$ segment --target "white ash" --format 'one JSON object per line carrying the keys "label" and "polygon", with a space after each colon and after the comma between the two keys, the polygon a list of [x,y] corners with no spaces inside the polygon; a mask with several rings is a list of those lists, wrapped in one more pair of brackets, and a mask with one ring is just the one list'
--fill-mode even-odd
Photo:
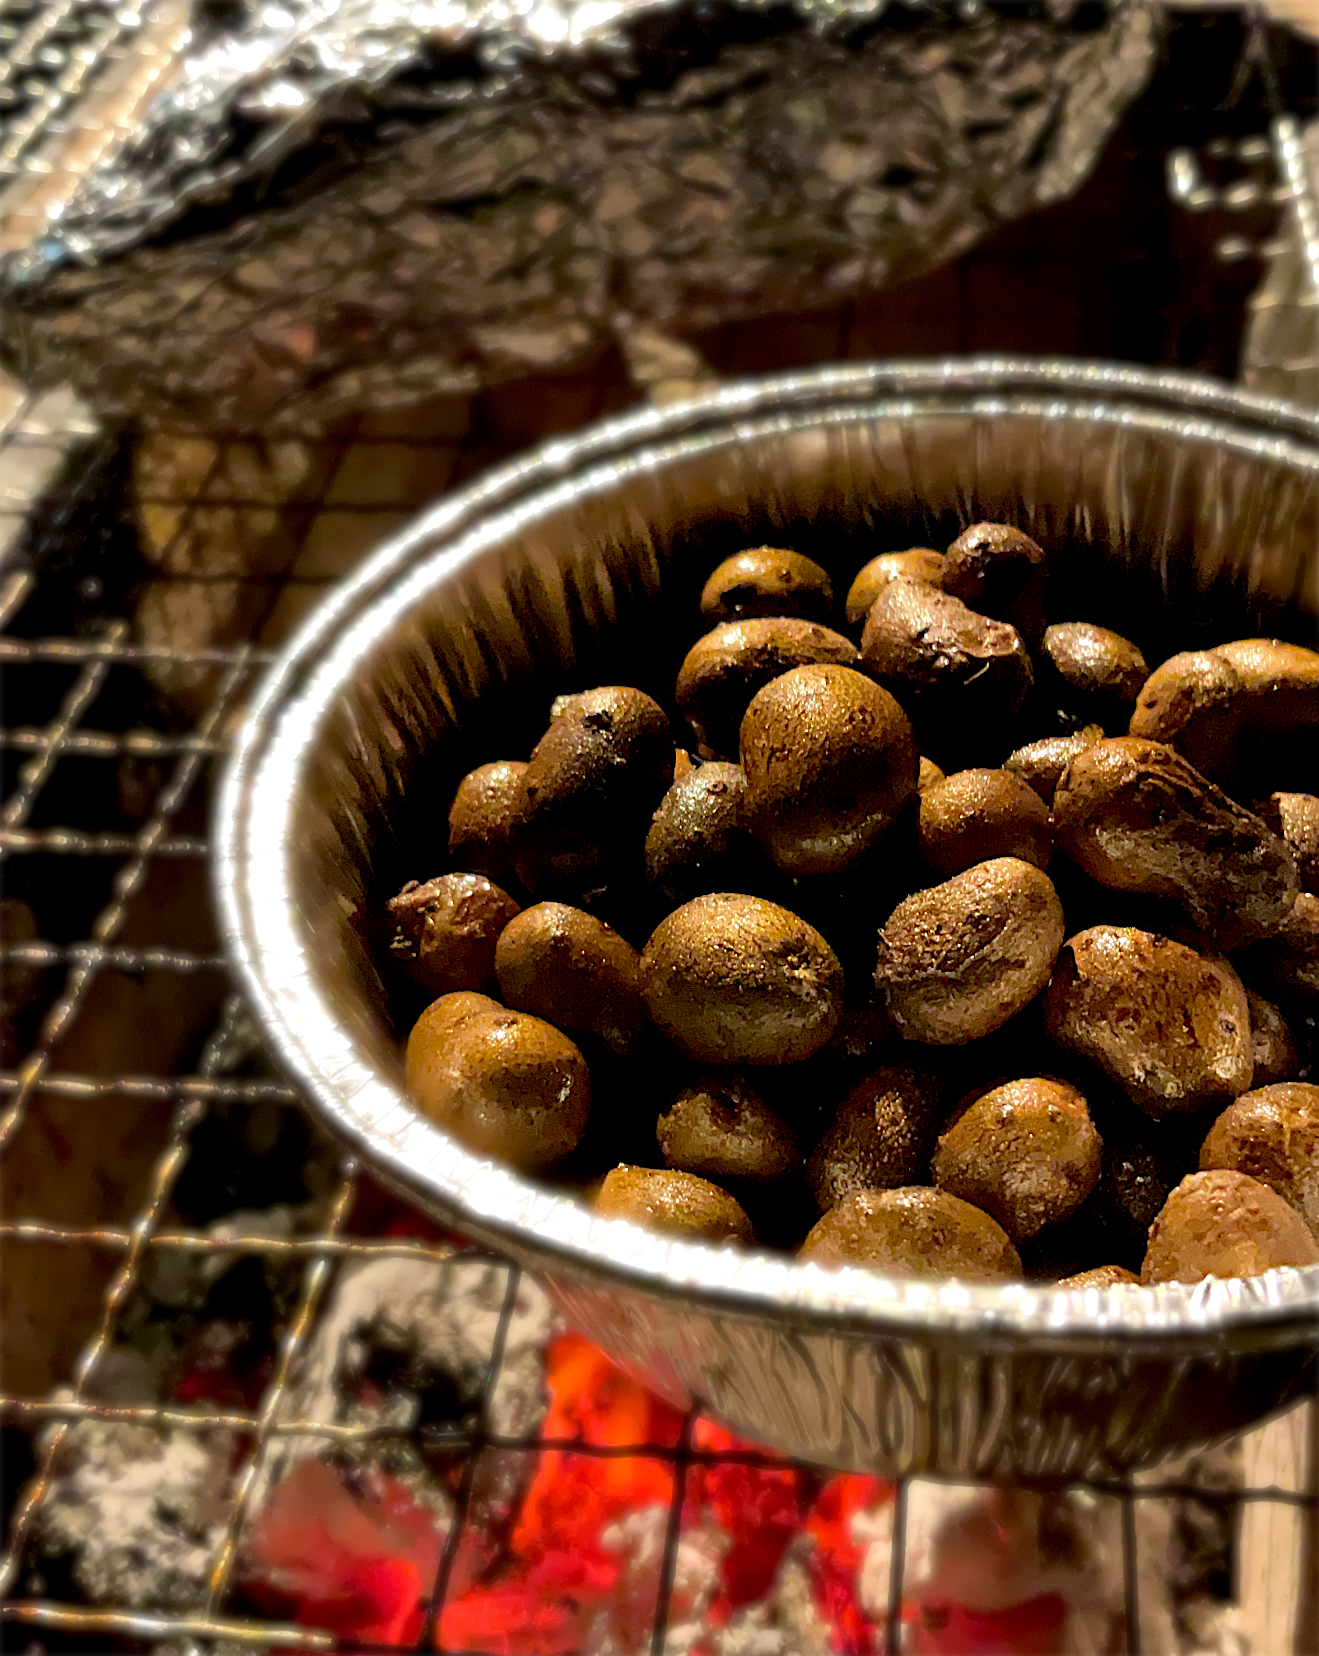
{"label": "white ash", "polygon": [[[330,1424],[357,1422],[409,1431],[416,1425],[419,1405],[416,1393],[405,1387],[374,1402],[362,1402],[359,1388],[375,1353],[386,1350],[412,1359],[412,1377],[447,1376],[460,1406],[476,1407],[484,1391],[507,1290],[508,1268],[459,1256],[444,1261],[386,1257],[348,1266],[340,1274],[326,1310],[308,1344],[298,1377],[280,1410],[281,1419]],[[539,1287],[522,1277],[508,1324],[502,1360],[487,1402],[489,1428],[500,1435],[523,1436],[533,1433],[544,1414],[543,1349],[551,1331],[551,1310]]]}
{"label": "white ash", "polygon": [[[182,1310],[202,1307],[211,1288],[248,1254],[164,1248],[149,1251],[139,1278],[142,1290],[161,1308]],[[206,1235],[219,1243],[243,1236],[281,1241],[309,1232],[322,1216],[322,1204],[311,1201],[295,1206],[279,1204],[256,1211],[237,1211],[206,1226]],[[288,1274],[289,1264],[277,1255],[262,1256],[262,1261],[268,1276]]]}
{"label": "white ash", "polygon": [[[1120,1509],[1116,1500],[1100,1498],[1080,1489],[1042,1495],[1026,1490],[913,1481],[909,1488],[903,1594],[910,1603],[952,1603],[986,1614],[1005,1610],[1041,1595],[1059,1593],[1069,1607],[1061,1656],[1100,1656],[1123,1647],[1125,1603]],[[862,1582],[879,1586],[882,1572],[863,1569]],[[877,1614],[883,1607],[864,1602],[868,1614]]]}
{"label": "white ash", "polygon": [[601,1545],[618,1559],[620,1568],[610,1599],[591,1619],[583,1632],[582,1647],[584,1656],[630,1656],[649,1647],[660,1584],[669,1511],[667,1503],[653,1503],[630,1512],[600,1533]]}
{"label": "white ash", "polygon": [[[625,1516],[602,1532],[601,1543],[618,1557],[622,1566],[618,1585],[609,1605],[595,1619],[582,1646],[587,1656],[627,1656],[650,1647],[655,1613],[660,1591],[670,1511],[668,1503],[654,1504]],[[711,1526],[697,1526],[681,1532],[675,1549],[672,1580],[669,1589],[663,1650],[666,1656],[688,1656],[693,1649],[704,1648],[708,1610],[720,1587],[719,1565],[730,1544],[727,1536]]]}
{"label": "white ash", "polygon": [[[503,1437],[533,1436],[545,1413],[544,1348],[553,1329],[551,1307],[540,1289],[525,1276],[519,1280],[508,1320],[499,1370],[487,1392],[487,1382],[508,1286],[508,1266],[457,1256],[445,1260],[387,1257],[350,1264],[340,1272],[325,1311],[309,1339],[297,1376],[280,1404],[278,1420],[319,1425],[353,1425],[400,1434],[396,1439],[358,1445],[345,1454],[381,1460],[427,1501],[441,1494],[419,1451],[403,1439],[419,1430],[422,1443],[475,1426],[484,1395],[488,1430]],[[480,1455],[471,1495],[471,1522],[494,1525],[510,1513],[532,1468],[533,1456],[518,1450],[489,1449]],[[262,1468],[253,1509],[258,1510],[272,1487],[302,1459],[323,1453],[325,1440],[310,1434],[282,1437]]]}
{"label": "white ash", "polygon": [[[1244,1467],[1241,1440],[1235,1439],[1209,1448],[1192,1450],[1170,1458],[1137,1479],[1137,1483],[1175,1485],[1190,1492],[1169,1500],[1167,1518],[1170,1534],[1167,1576],[1170,1606],[1180,1650],[1194,1647],[1197,1623],[1187,1615],[1204,1601],[1220,1601],[1231,1588],[1238,1516],[1235,1502],[1221,1497],[1232,1496],[1244,1486]],[[1195,1490],[1203,1490],[1209,1499],[1196,1499]]]}
{"label": "white ash", "polygon": [[1243,1624],[1241,1609],[1238,1605],[1201,1599],[1189,1604],[1183,1612],[1187,1635],[1181,1656],[1270,1656],[1269,1652],[1255,1645]]}
{"label": "white ash", "polygon": [[818,1656],[833,1649],[831,1630],[817,1608],[807,1560],[814,1543],[808,1536],[797,1536],[786,1550],[770,1592],[760,1601],[735,1612],[725,1627],[715,1633],[712,1646],[717,1656]]}
{"label": "white ash", "polygon": [[222,1544],[231,1509],[229,1472],[234,1450],[233,1434],[223,1430],[197,1431],[85,1419],[72,1425],[58,1455],[58,1470],[36,1516],[31,1542],[29,1592],[44,1593],[46,1576],[67,1571],[77,1592],[90,1602],[133,1609],[181,1610],[198,1606],[204,1598],[208,1575]]}
{"label": "white ash", "polygon": [[715,1527],[691,1527],[681,1534],[676,1551],[664,1646],[665,1656],[688,1656],[693,1649],[699,1648],[709,1607],[720,1587],[719,1563],[730,1546],[729,1538]]}

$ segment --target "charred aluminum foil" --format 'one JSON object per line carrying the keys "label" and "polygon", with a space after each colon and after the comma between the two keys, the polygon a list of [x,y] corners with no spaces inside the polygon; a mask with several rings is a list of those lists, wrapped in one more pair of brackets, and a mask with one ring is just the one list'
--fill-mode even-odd
{"label": "charred aluminum foil", "polygon": [[336,416],[538,372],[574,370],[619,343],[640,383],[702,377],[700,357],[674,341],[727,321],[830,304],[898,282],[959,254],[996,226],[1074,191],[1154,64],[1157,24],[1149,0],[923,0],[887,7],[884,0],[422,0],[257,0],[235,25],[196,20],[193,54],[120,151],[86,174],[41,229],[0,263],[0,350],[28,384],[73,383],[103,410],[207,428],[310,429]]}

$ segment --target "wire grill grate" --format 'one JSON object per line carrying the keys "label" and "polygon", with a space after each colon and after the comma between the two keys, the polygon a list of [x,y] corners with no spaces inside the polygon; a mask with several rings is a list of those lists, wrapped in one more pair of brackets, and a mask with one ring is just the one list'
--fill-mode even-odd
{"label": "wire grill grate", "polygon": [[[299,1093],[261,1061],[204,914],[209,790],[246,694],[280,642],[336,579],[417,508],[525,444],[617,410],[633,397],[618,360],[579,378],[518,385],[402,413],[372,412],[328,437],[270,445],[248,433],[138,437],[84,524],[64,525],[39,558],[0,568],[0,661],[7,683],[0,743],[0,874],[34,919],[0,943],[6,999],[19,986],[28,1002],[9,1020],[0,1078],[0,1178],[23,1166],[42,1121],[133,1121],[132,1165],[115,1193],[6,1186],[0,1241],[8,1266],[40,1256],[70,1289],[58,1323],[75,1348],[51,1338],[47,1376],[20,1386],[6,1374],[0,1416],[36,1450],[0,1562],[0,1633],[12,1649],[157,1649],[184,1656],[253,1650],[350,1648],[334,1634],[257,1614],[234,1588],[234,1572],[272,1455],[299,1437],[333,1449],[398,1435],[397,1427],[331,1423],[290,1413],[295,1378],[343,1268],[388,1259],[440,1264],[457,1256],[448,1240],[381,1234],[369,1179],[310,1137],[302,1160],[320,1168],[289,1234],[264,1234],[244,1199],[191,1209],[183,1193],[207,1187],[209,1157],[251,1123],[297,1112]],[[226,1494],[230,1510],[192,1603],[136,1610],[26,1589],[29,1548],[71,1430],[96,1420],[190,1434],[231,1433],[239,1448]],[[1137,1511],[1142,1501],[1194,1501],[1238,1514],[1242,1559],[1292,1551],[1266,1579],[1237,1583],[1243,1602],[1269,1597],[1295,1650],[1319,1650],[1319,1409],[1311,1403],[1246,1443],[1244,1486],[1220,1489],[1166,1475],[1084,1487],[1120,1504],[1128,1651],[1150,1650],[1148,1609],[1139,1592]],[[197,1405],[108,1382],[143,1277],[168,1260],[257,1260],[292,1284],[260,1384],[242,1404]],[[703,1450],[691,1415],[674,1441],[605,1445],[500,1431],[490,1412],[520,1288],[517,1268],[493,1259],[505,1286],[474,1417],[416,1427],[412,1435],[460,1464],[453,1513],[415,1648],[433,1648],[467,1528],[483,1454],[639,1457],[674,1468],[649,1648],[671,1649],[671,1601],[688,1473],[706,1465],[788,1466],[773,1456]],[[974,350],[1008,342],[981,327],[975,271],[992,271],[992,253],[873,307],[729,330],[707,352],[722,373],[908,350]],[[0,54],[22,96],[0,101],[0,179],[39,176],[32,159],[74,104],[78,64],[99,74],[148,15],[125,7],[113,42],[94,31],[95,6],[66,0],[39,13],[0,9]],[[113,455],[116,446],[67,397],[26,395],[0,384],[0,555],[23,545],[37,504],[70,479],[70,454]],[[898,1650],[914,1486],[903,1479],[896,1490],[885,1644]],[[149,1020],[134,1041],[98,1043],[96,1030],[126,1010]],[[1064,349],[1033,335],[1010,341],[1020,349]],[[1070,348],[1098,349],[1083,329]]]}
{"label": "wire grill grate", "polygon": [[[453,1257],[448,1242],[374,1235],[355,1221],[362,1180],[346,1162],[318,1199],[315,1224],[307,1233],[273,1237],[236,1221],[224,1230],[180,1223],[170,1201],[208,1113],[293,1106],[298,1093],[266,1069],[254,1074],[239,1003],[227,997],[194,1067],[175,1074],[70,1072],[58,1063],[60,1045],[102,975],[225,982],[224,960],[216,948],[182,948],[140,933],[120,942],[151,867],[173,856],[203,857],[206,832],[175,833],[181,814],[204,793],[233,728],[232,715],[270,650],[247,643],[212,642],[195,650],[146,648],[126,616],[97,620],[93,634],[27,632],[29,612],[48,625],[47,576],[27,572],[0,647],[10,687],[6,705],[21,717],[0,731],[0,746],[17,760],[0,817],[0,854],[10,866],[41,857],[118,859],[107,901],[3,948],[4,968],[42,975],[51,985],[25,1054],[1,1075],[3,1134],[12,1157],[34,1105],[49,1098],[82,1110],[140,1105],[165,1111],[145,1193],[132,1215],[99,1223],[18,1212],[0,1221],[0,1245],[59,1249],[61,1257],[96,1256],[109,1264],[97,1320],[62,1389],[52,1394],[0,1397],[5,1421],[39,1437],[39,1463],[13,1517],[2,1577],[8,1597],[0,1614],[28,1639],[113,1638],[123,1647],[181,1651],[340,1647],[335,1635],[256,1616],[233,1593],[233,1574],[266,1464],[279,1444],[301,1438],[340,1448],[398,1435],[396,1427],[329,1423],[288,1413],[289,1387],[337,1269],[348,1263],[386,1258],[438,1261]],[[228,1432],[243,1446],[229,1494],[230,1514],[195,1606],[133,1611],[20,1594],[28,1544],[69,1430],[84,1420],[135,1424],[191,1433]],[[148,1261],[164,1256],[254,1257],[296,1269],[300,1281],[266,1383],[251,1407],[184,1405],[170,1398],[102,1396],[96,1386]],[[506,1266],[504,1301],[476,1419],[418,1429],[463,1465],[454,1512],[417,1648],[430,1648],[453,1574],[480,1456],[493,1451],[532,1455],[563,1448],[583,1455],[641,1457],[675,1468],[650,1648],[664,1651],[686,1476],[691,1467],[727,1461],[748,1466],[786,1466],[773,1456],[712,1454],[693,1445],[694,1417],[689,1417],[677,1442],[607,1446],[496,1431],[487,1410],[518,1288],[517,1269]],[[1217,1490],[1175,1479],[1087,1485],[1096,1497],[1117,1499],[1123,1508],[1129,1650],[1142,1648],[1136,1565],[1136,1503],[1180,1499],[1293,1514],[1299,1546],[1312,1548],[1319,1524],[1313,1425],[1305,1465],[1241,1489]],[[92,816],[76,827],[44,820],[44,807],[63,767],[81,760],[113,766],[145,759],[159,765],[158,784],[140,826],[113,833]],[[140,677],[201,665],[211,674],[180,728],[117,727],[98,710],[111,673]],[[360,472],[370,442],[339,440],[322,467],[320,499],[300,502],[284,575],[295,571],[317,524],[347,522],[325,498],[344,471]],[[905,1527],[910,1493],[904,1480],[897,1491],[887,1648],[900,1649]],[[53,668],[66,675],[52,716],[43,721],[24,718],[24,674]],[[277,610],[292,585],[277,574],[256,577],[264,618]],[[415,491],[359,511],[381,525],[421,504]],[[181,514],[172,532],[176,545],[205,494],[205,484],[167,502]],[[423,477],[448,479],[459,467],[446,442],[414,445],[443,456]],[[160,700],[153,689],[119,703],[133,720]],[[223,443],[201,470],[210,483],[225,465]],[[168,584],[152,578],[132,590],[140,615],[144,592]],[[314,595],[333,577],[326,573],[306,582]],[[1290,1588],[1297,1614],[1302,1596],[1295,1575]],[[40,888],[28,892],[40,912]]]}

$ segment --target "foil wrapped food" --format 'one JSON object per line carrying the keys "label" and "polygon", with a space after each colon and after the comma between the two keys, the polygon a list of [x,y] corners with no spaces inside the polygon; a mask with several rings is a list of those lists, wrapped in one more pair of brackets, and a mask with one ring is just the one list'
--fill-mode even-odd
{"label": "foil wrapped food", "polygon": [[127,142],[84,176],[41,229],[0,263],[0,350],[29,383],[74,383],[103,410],[210,428],[311,429],[346,412],[465,390],[532,372],[572,370],[619,344],[640,383],[700,373],[700,357],[676,342],[727,321],[827,305],[898,282],[959,254],[996,226],[1073,192],[1154,64],[1157,21],[1147,0],[1047,0],[1037,5],[938,0],[900,7],[870,0],[543,0],[515,5],[505,0],[258,0],[235,22],[196,17],[192,53]]}

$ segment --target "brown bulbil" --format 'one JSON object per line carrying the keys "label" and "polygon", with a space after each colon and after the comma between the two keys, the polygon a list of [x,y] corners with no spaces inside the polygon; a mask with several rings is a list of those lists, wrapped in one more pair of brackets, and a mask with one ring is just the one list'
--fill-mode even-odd
{"label": "brown bulbil", "polygon": [[708,891],[732,888],[746,883],[749,867],[759,862],[760,852],[746,809],[746,779],[740,765],[712,761],[675,780],[656,810],[645,843],[646,870],[649,881],[672,902],[681,903]]}
{"label": "brown bulbil", "polygon": [[950,877],[984,861],[1000,857],[1014,857],[1047,869],[1052,847],[1049,812],[1031,786],[1006,770],[974,768],[957,772],[920,795],[917,829],[920,854],[940,874]]}
{"label": "brown bulbil", "polygon": [[1140,1285],[1140,1277],[1124,1267],[1114,1264],[1094,1267],[1058,1281],[1057,1287],[1077,1290],[1088,1289],[1104,1289],[1127,1285]]}
{"label": "brown bulbil", "polygon": [[745,1181],[760,1184],[777,1182],[798,1170],[802,1157],[794,1135],[751,1082],[735,1073],[713,1073],[701,1077],[681,1092],[657,1124],[657,1143],[666,1166],[713,1179]]}
{"label": "brown bulbil", "polygon": [[528,766],[522,761],[496,761],[474,769],[461,779],[450,808],[448,850],[454,869],[483,874],[497,884],[509,883],[515,876],[510,838],[513,819],[522,797],[522,780]]}
{"label": "brown bulbil", "polygon": [[1102,1148],[1100,1182],[1086,1209],[1112,1241],[1104,1243],[1107,1250],[1140,1260],[1144,1253],[1149,1227],[1180,1178],[1194,1167],[1194,1151],[1183,1153],[1181,1144],[1151,1143],[1152,1133],[1120,1128],[1106,1134]]}
{"label": "brown bulbil", "polygon": [[1172,744],[1198,770],[1227,786],[1252,769],[1252,749],[1261,742],[1282,739],[1289,743],[1309,741],[1319,729],[1319,652],[1275,640],[1247,638],[1204,651],[1186,652],[1169,658],[1148,677],[1140,693],[1129,724],[1130,734]]}
{"label": "brown bulbil", "polygon": [[922,755],[920,758],[917,785],[917,791],[922,794],[945,779],[945,772],[935,763]]}
{"label": "brown bulbil", "polygon": [[481,991],[494,983],[496,946],[503,929],[519,912],[519,905],[510,895],[481,874],[452,873],[421,883],[410,881],[386,905],[393,932],[389,944],[390,957],[430,994],[438,996],[461,990]]}
{"label": "brown bulbil", "polygon": [[1300,1067],[1300,1053],[1285,1018],[1277,1006],[1246,988],[1251,1023],[1253,1064],[1251,1087],[1256,1089],[1275,1083],[1294,1080]]}
{"label": "brown bulbil", "polygon": [[1279,1003],[1302,1011],[1312,1005],[1314,997],[1319,996],[1319,897],[1307,892],[1301,892],[1272,935],[1244,950],[1237,958],[1244,976]]}
{"label": "brown bulbil", "polygon": [[818,563],[796,552],[767,546],[738,553],[719,564],[705,584],[700,601],[701,616],[710,627],[725,622],[764,617],[792,617],[818,622],[827,622],[832,611],[833,595],[829,575]]}
{"label": "brown bulbil", "polygon": [[1149,673],[1142,651],[1121,635],[1086,622],[1055,624],[1044,631],[1041,647],[1042,669],[1039,675],[1041,695],[1065,717],[1080,723],[1096,723],[1119,734],[1125,733],[1136,699]]}
{"label": "brown bulbil", "polygon": [[974,1282],[1010,1281],[1021,1277],[1021,1261],[1005,1231],[983,1211],[942,1191],[927,1187],[908,1187],[883,1191],[859,1190],[848,1195],[813,1227],[799,1251],[799,1257],[824,1266],[862,1266],[890,1276],[951,1276]]}
{"label": "brown bulbil", "polygon": [[740,746],[748,811],[754,831],[771,860],[787,873],[800,877],[838,875],[853,865],[879,840],[916,787],[919,761],[908,720],[893,696],[860,673],[843,666],[811,665],[783,673],[756,694],[741,723]]}
{"label": "brown bulbil", "polygon": [[408,1038],[405,1065],[405,1087],[414,1106],[472,1151],[500,1159],[521,1172],[536,1173],[553,1166],[578,1144],[590,1113],[590,1078],[581,1052],[565,1035],[540,1019],[495,1005],[491,1011],[472,1005],[477,996],[443,996],[421,1015]]}
{"label": "brown bulbil", "polygon": [[1104,731],[1100,725],[1089,725],[1080,731],[1070,735],[1043,738],[1016,749],[1004,762],[1003,769],[1017,776],[1029,785],[1046,806],[1052,806],[1059,781],[1073,758],[1084,749],[1104,740]]}
{"label": "brown bulbil", "polygon": [[978,1206],[998,1221],[1014,1242],[1021,1242],[1071,1216],[1081,1205],[1100,1179],[1101,1144],[1082,1094],[1066,1083],[1046,1078],[1018,1080],[991,1089],[962,1108],[939,1138],[932,1166],[934,1185]]}
{"label": "brown bulbil", "polygon": [[714,1184],[687,1172],[621,1165],[607,1173],[592,1208],[601,1217],[627,1220],[647,1229],[693,1240],[752,1242],[754,1238],[749,1218],[734,1198]]}
{"label": "brown bulbil", "polygon": [[498,1013],[506,1010],[499,1001],[483,993],[467,991],[457,991],[441,996],[427,1008],[418,1022],[425,1021],[429,1039],[433,1037],[441,1030],[452,1030],[475,1014]]}
{"label": "brown bulbil", "polygon": [[1154,1116],[1222,1107],[1249,1087],[1254,1066],[1249,1011],[1243,984],[1225,960],[1204,956],[1177,941],[1133,928],[1098,926],[1074,935],[1063,947],[1043,1004],[1048,1035],[1059,1047],[1101,1068],[1138,1107]]}
{"label": "brown bulbil", "polygon": [[606,686],[575,695],[557,712],[533,752],[523,779],[522,797],[512,830],[516,872],[531,892],[578,891],[605,881],[610,871],[642,839],[654,809],[672,781],[675,749],[669,718],[651,697],[634,688]]}
{"label": "brown bulbil", "polygon": [[1058,1280],[1057,1287],[1075,1290],[1102,1289],[1130,1286],[1141,1286],[1139,1275],[1120,1265],[1109,1264],[1091,1268]]}
{"label": "brown bulbil", "polygon": [[731,756],[738,752],[738,733],[743,716],[754,695],[779,674],[807,664],[857,665],[858,649],[840,634],[818,624],[797,619],[763,618],[720,625],[696,642],[683,661],[675,687],[676,702],[704,746],[716,755]]}
{"label": "brown bulbil", "polygon": [[1172,1193],[1152,1226],[1140,1279],[1146,1285],[1168,1282],[1196,1283],[1210,1276],[1225,1278],[1254,1276],[1277,1267],[1319,1264],[1319,1246],[1298,1213],[1275,1192],[1257,1180],[1236,1171],[1216,1170],[1186,1176]]}
{"label": "brown bulbil", "polygon": [[1139,737],[1108,739],[1076,754],[1060,781],[1052,804],[1058,846],[1092,878],[1109,889],[1172,898],[1194,924],[1228,948],[1275,932],[1300,891],[1293,853],[1258,817],[1238,805],[1169,746]]}
{"label": "brown bulbil", "polygon": [[944,588],[978,611],[1012,623],[1024,635],[1035,639],[1041,628],[1046,555],[1036,542],[1016,527],[998,523],[981,523],[970,526],[948,547],[945,563]]}
{"label": "brown bulbil", "polygon": [[938,1122],[944,1089],[934,1071],[925,1066],[883,1066],[860,1080],[848,1093],[807,1164],[806,1181],[821,1211],[827,1211],[855,1191],[910,1186],[928,1172],[928,1161]]}
{"label": "brown bulbil", "polygon": [[1319,796],[1299,793],[1274,793],[1259,807],[1258,814],[1274,833],[1286,841],[1294,855],[1302,888],[1313,894],[1319,894]]}
{"label": "brown bulbil", "polygon": [[998,858],[980,864],[935,887],[916,893],[897,906],[880,931],[875,983],[897,1028],[911,1041],[961,1045],[989,1034],[1009,1021],[1045,987],[1064,936],[1063,912],[1052,883],[1037,867],[1015,858]]}
{"label": "brown bulbil", "polygon": [[590,1041],[618,1059],[638,1056],[649,1021],[640,992],[640,956],[624,938],[592,914],[563,904],[546,902],[525,909],[502,933],[494,956],[501,995],[509,1006],[544,1019],[574,1039]]}
{"label": "brown bulbil", "polygon": [[1203,1144],[1200,1156],[1200,1170],[1230,1169],[1260,1181],[1276,1192],[1302,1215],[1314,1236],[1319,1239],[1319,1086],[1295,1081],[1260,1087],[1242,1095],[1217,1118]]}
{"label": "brown bulbil", "polygon": [[913,548],[908,550],[880,554],[864,565],[855,578],[845,600],[845,619],[850,626],[862,626],[879,592],[893,579],[903,577],[938,587],[943,583],[944,554],[931,548]]}
{"label": "brown bulbil", "polygon": [[922,582],[900,576],[884,585],[868,613],[860,650],[866,670],[897,698],[934,749],[942,753],[963,738],[967,728],[986,729],[1018,712],[1032,685],[1031,659],[1014,627],[977,613],[955,596]]}
{"label": "brown bulbil", "polygon": [[843,973],[825,938],[790,911],[755,897],[718,892],[696,898],[671,914],[655,929],[642,954],[643,993],[653,1021],[682,1053],[702,1064],[759,1066],[799,1062],[825,1046],[838,1022],[843,1003]]}

